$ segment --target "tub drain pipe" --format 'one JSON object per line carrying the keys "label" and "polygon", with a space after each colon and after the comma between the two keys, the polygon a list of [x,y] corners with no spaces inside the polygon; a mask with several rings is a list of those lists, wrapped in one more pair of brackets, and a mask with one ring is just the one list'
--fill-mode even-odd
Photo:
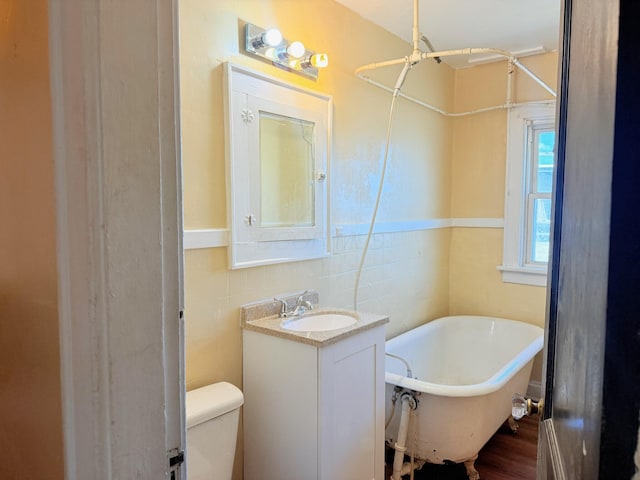
{"label": "tub drain pipe", "polygon": [[410,392],[405,392],[401,398],[401,412],[400,425],[396,442],[394,448],[395,452],[393,464],[393,472],[391,480],[401,480],[402,470],[404,459],[404,454],[406,450],[406,440],[408,432],[410,414],[410,410],[417,408],[417,402],[414,396]]}

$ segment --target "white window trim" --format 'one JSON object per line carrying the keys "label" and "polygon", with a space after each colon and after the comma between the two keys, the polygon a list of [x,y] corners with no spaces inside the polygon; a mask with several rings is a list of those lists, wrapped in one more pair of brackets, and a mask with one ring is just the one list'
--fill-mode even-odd
{"label": "white window trim", "polygon": [[503,264],[497,267],[502,273],[503,282],[542,286],[547,286],[547,266],[533,266],[525,262],[526,243],[524,220],[527,215],[525,194],[527,187],[527,128],[530,123],[553,123],[555,119],[555,104],[535,104],[515,107],[510,110],[508,116],[507,147],[507,164],[505,201]]}

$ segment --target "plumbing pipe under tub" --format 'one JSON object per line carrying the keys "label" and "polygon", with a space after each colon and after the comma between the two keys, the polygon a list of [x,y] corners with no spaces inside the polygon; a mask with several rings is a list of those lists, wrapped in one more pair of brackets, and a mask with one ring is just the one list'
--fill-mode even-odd
{"label": "plumbing pipe under tub", "polygon": [[407,472],[403,472],[404,456],[406,449],[406,440],[408,432],[410,414],[410,410],[417,408],[417,402],[411,393],[405,392],[401,398],[401,404],[402,402],[400,424],[397,439],[394,448],[395,452],[393,464],[393,473],[390,480],[401,480],[402,473],[406,474]]}

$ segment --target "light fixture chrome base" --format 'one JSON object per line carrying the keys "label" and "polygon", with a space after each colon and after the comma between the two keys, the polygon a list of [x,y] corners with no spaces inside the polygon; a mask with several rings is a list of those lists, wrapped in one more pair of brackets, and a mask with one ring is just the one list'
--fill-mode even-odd
{"label": "light fixture chrome base", "polygon": [[283,38],[279,45],[273,46],[263,44],[255,40],[262,36],[267,30],[253,24],[247,23],[245,26],[245,52],[266,60],[270,62],[275,66],[279,68],[299,74],[317,81],[318,73],[318,69],[314,66],[304,62],[303,59],[310,57],[316,53],[305,49],[304,55],[299,59],[289,57],[286,53],[286,48],[289,44],[288,40]]}

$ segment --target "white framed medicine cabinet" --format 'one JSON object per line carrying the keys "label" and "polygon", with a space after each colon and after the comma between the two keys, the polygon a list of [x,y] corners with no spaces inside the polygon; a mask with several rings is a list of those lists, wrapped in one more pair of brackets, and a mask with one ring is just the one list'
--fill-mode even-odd
{"label": "white framed medicine cabinet", "polygon": [[298,87],[242,66],[227,62],[225,66],[225,110],[228,216],[230,239],[228,250],[230,267],[234,269],[254,266],[319,258],[329,256],[328,172],[331,148],[332,96]]}

